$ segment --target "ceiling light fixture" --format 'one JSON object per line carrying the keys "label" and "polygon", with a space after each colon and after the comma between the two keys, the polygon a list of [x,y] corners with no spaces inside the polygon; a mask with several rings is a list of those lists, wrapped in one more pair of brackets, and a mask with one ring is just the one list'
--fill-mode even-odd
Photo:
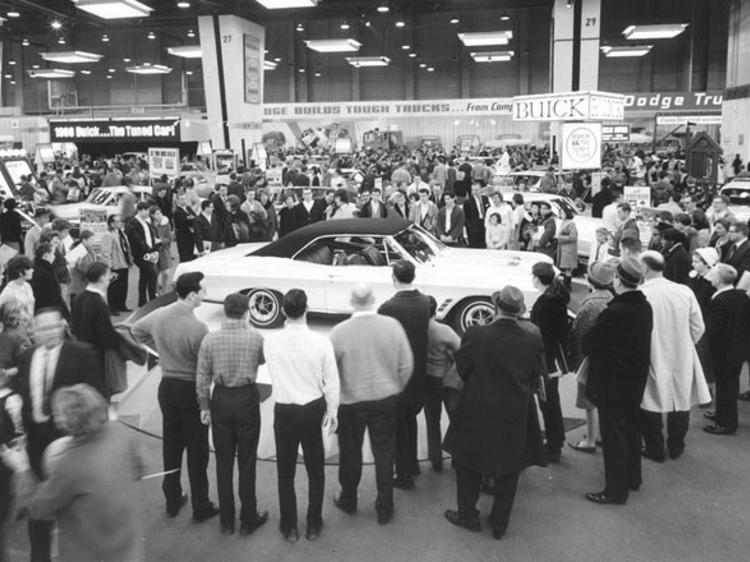
{"label": "ceiling light fixture", "polygon": [[604,55],[609,58],[641,57],[647,55],[652,49],[654,45],[642,45],[640,46],[602,46],[601,50]]}
{"label": "ceiling light fixture", "polygon": [[389,6],[386,4],[382,4],[377,7],[377,11],[380,13],[388,13],[390,10]]}
{"label": "ceiling light fixture", "polygon": [[302,24],[300,23],[299,22],[296,26],[296,31],[300,32],[304,31],[304,28]]}
{"label": "ceiling light fixture", "polygon": [[322,53],[345,52],[358,52],[362,43],[350,38],[344,39],[333,39],[311,40],[305,41],[306,46],[310,49]]}
{"label": "ceiling light fixture", "polygon": [[106,43],[110,41],[109,36],[107,34],[103,34],[101,40],[101,41]]}
{"label": "ceiling light fixture", "polygon": [[435,68],[433,67],[428,67],[427,70],[429,72],[434,72]]}
{"label": "ceiling light fixture", "polygon": [[28,47],[30,45],[30,41],[26,38],[25,37],[22,41],[22,46],[24,47]]}
{"label": "ceiling light fixture", "polygon": [[282,58],[280,57],[276,57],[275,59],[274,57],[274,62],[278,63],[281,62]]}
{"label": "ceiling light fixture", "polygon": [[12,60],[8,61],[8,63],[10,66],[14,66],[16,65],[16,61],[15,60]]}
{"label": "ceiling light fixture", "polygon": [[351,65],[357,68],[366,67],[379,67],[388,66],[391,62],[390,58],[383,56],[366,56],[364,57],[346,57],[347,62]]}
{"label": "ceiling light fixture", "polygon": [[133,74],[146,75],[168,74],[172,72],[172,68],[164,65],[154,64],[145,64],[126,67],[126,71]]}
{"label": "ceiling light fixture", "polygon": [[349,24],[345,22],[340,25],[340,29],[344,30],[348,30],[350,29],[350,25]]}
{"label": "ceiling light fixture", "polygon": [[683,32],[687,28],[689,24],[656,24],[654,25],[632,25],[627,27],[622,33],[627,40],[643,40],[670,39],[675,37]]}
{"label": "ceiling light fixture", "polygon": [[74,4],[77,8],[103,19],[119,19],[149,17],[154,8],[135,0],[79,0]]}
{"label": "ceiling light fixture", "polygon": [[51,28],[55,30],[58,30],[62,28],[62,23],[56,20],[50,23],[51,27]]}
{"label": "ceiling light fixture", "polygon": [[456,25],[454,24],[458,24],[460,22],[459,18],[455,17],[454,17],[450,19],[450,23]]}
{"label": "ceiling light fixture", "polygon": [[475,47],[501,45],[507,45],[513,36],[513,32],[510,30],[503,30],[505,31],[483,32],[459,33],[458,36],[465,46],[470,47]]}
{"label": "ceiling light fixture", "polygon": [[411,46],[407,44],[405,44],[401,46],[402,51],[403,50],[410,50]]}
{"label": "ceiling light fixture", "polygon": [[156,36],[154,32],[152,31],[150,31],[147,36],[148,39],[151,40],[155,40],[156,38]]}
{"label": "ceiling light fixture", "polygon": [[114,74],[116,71],[116,69],[114,68],[109,68],[108,71],[110,74]]}
{"label": "ceiling light fixture", "polygon": [[32,69],[38,69],[41,67],[37,64],[33,64],[32,67]]}
{"label": "ceiling light fixture", "polygon": [[194,59],[202,57],[202,50],[200,45],[189,45],[185,46],[181,46],[171,47],[167,48],[168,53],[172,55],[181,57],[186,58]]}
{"label": "ceiling light fixture", "polygon": [[75,75],[75,71],[64,69],[59,69],[53,68],[51,69],[29,70],[27,72],[30,78],[55,79],[60,79],[73,78]]}
{"label": "ceiling light fixture", "polygon": [[187,9],[191,7],[191,6],[190,2],[183,0],[177,2],[177,7],[181,9]]}
{"label": "ceiling light fixture", "polygon": [[304,73],[307,71],[303,68],[299,68],[298,71],[300,73]]}
{"label": "ceiling light fixture", "polygon": [[301,8],[311,8],[316,6],[319,0],[257,0],[257,2],[269,10],[276,9]]}
{"label": "ceiling light fixture", "polygon": [[417,53],[413,52],[410,52],[408,56],[411,58],[415,58],[417,57]]}
{"label": "ceiling light fixture", "polygon": [[87,69],[82,69],[84,70],[80,70],[80,73],[84,75],[91,75],[91,71]]}
{"label": "ceiling light fixture", "polygon": [[61,51],[57,52],[51,52],[41,53],[40,55],[43,60],[50,62],[66,64],[91,63],[99,62],[103,57],[103,55],[82,51]]}
{"label": "ceiling light fixture", "polygon": [[398,28],[402,28],[406,26],[405,22],[401,20],[398,20],[395,24],[395,26]]}
{"label": "ceiling light fixture", "polygon": [[264,70],[273,70],[277,68],[277,63],[273,61],[264,60]]}
{"label": "ceiling light fixture", "polygon": [[111,80],[112,79],[112,75],[107,75],[106,78],[107,79]]}
{"label": "ceiling light fixture", "polygon": [[321,77],[321,73],[319,72],[315,72],[314,75],[316,77]]}
{"label": "ceiling light fixture", "polygon": [[60,38],[59,36],[57,43],[61,45],[65,45],[66,43],[66,42],[65,38],[61,36]]}
{"label": "ceiling light fixture", "polygon": [[6,74],[5,73],[4,78],[9,79],[11,79],[13,77],[12,74]]}
{"label": "ceiling light fixture", "polygon": [[510,15],[507,14],[503,14],[500,18],[501,21],[506,22],[510,20],[511,19]]}
{"label": "ceiling light fixture", "polygon": [[193,75],[193,71],[187,70],[189,71],[185,71],[185,75],[187,76],[191,76]]}
{"label": "ceiling light fixture", "polygon": [[12,80],[8,83],[11,85],[16,85],[16,81],[14,80]]}
{"label": "ceiling light fixture", "polygon": [[189,31],[188,29],[187,36],[189,38],[195,38],[195,33],[191,28]]}
{"label": "ceiling light fixture", "polygon": [[7,11],[7,16],[10,18],[16,18],[20,17],[21,13],[14,9]]}
{"label": "ceiling light fixture", "polygon": [[420,63],[419,66],[421,68],[425,68],[427,67],[426,63]]}
{"label": "ceiling light fixture", "polygon": [[371,26],[371,22],[369,21],[370,20],[366,21],[364,25],[365,25],[365,27],[369,28]]}
{"label": "ceiling light fixture", "polygon": [[475,62],[480,63],[507,62],[511,60],[515,54],[514,51],[488,51],[486,52],[471,52],[470,55]]}
{"label": "ceiling light fixture", "polygon": [[126,64],[131,62],[131,59],[126,57],[124,58],[123,59],[123,63],[127,63]]}

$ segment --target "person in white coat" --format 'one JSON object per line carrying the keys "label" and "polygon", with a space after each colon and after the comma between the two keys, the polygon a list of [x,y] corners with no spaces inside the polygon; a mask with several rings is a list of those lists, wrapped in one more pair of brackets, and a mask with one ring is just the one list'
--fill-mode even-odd
{"label": "person in white coat", "polygon": [[695,345],[706,330],[697,299],[689,287],[668,280],[663,277],[664,259],[660,252],[646,251],[640,257],[645,270],[645,282],[641,288],[653,310],[653,327],[651,339],[651,360],[648,379],[641,406],[641,427],[645,447],[643,453],[645,457],[658,462],[664,462],[666,454],[662,432],[662,414],[667,413],[667,449],[672,460],[681,456],[685,448],[685,438],[689,425],[689,411],[692,406],[709,403],[711,398]]}

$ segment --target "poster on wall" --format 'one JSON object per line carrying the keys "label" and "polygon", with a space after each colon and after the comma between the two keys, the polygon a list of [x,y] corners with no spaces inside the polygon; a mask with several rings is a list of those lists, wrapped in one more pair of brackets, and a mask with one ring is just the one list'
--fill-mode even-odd
{"label": "poster on wall", "polygon": [[259,37],[249,34],[244,34],[244,102],[250,104],[261,104],[261,82],[262,70],[260,65],[261,55],[261,42]]}
{"label": "poster on wall", "polygon": [[601,168],[602,123],[563,123],[561,129],[561,166],[564,170],[587,169],[597,169]]}
{"label": "poster on wall", "polygon": [[156,179],[164,175],[171,179],[176,178],[179,170],[180,152],[178,148],[148,148],[148,154],[149,174],[152,182]]}

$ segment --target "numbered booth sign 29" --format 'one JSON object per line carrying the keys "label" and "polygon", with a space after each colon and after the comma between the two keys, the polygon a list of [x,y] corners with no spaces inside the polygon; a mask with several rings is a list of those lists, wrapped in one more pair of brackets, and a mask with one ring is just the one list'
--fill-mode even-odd
{"label": "numbered booth sign 29", "polygon": [[563,170],[584,169],[601,169],[601,156],[602,128],[601,123],[563,123],[561,130],[561,166]]}

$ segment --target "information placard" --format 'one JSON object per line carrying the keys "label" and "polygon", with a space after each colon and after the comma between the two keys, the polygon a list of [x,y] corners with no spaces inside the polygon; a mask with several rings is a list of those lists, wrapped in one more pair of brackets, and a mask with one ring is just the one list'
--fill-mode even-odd
{"label": "information placard", "polygon": [[561,166],[564,170],[587,169],[601,169],[601,158],[602,128],[601,123],[563,123],[561,129]]}
{"label": "information placard", "polygon": [[173,148],[148,148],[149,175],[152,181],[164,175],[171,179],[176,178],[179,170],[180,154],[179,149]]}

